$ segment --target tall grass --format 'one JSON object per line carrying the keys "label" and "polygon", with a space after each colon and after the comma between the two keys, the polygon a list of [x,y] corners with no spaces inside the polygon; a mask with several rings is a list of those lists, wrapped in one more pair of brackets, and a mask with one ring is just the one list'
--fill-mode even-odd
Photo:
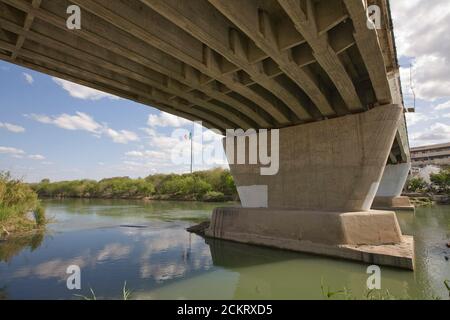
{"label": "tall grass", "polygon": [[45,210],[40,204],[33,212],[35,221],[37,225],[37,226],[41,226],[45,225],[46,221]]}
{"label": "tall grass", "polygon": [[[345,287],[341,290],[332,290],[329,286],[324,284],[323,277],[321,281],[321,286],[322,296],[326,299],[332,299],[334,298],[346,300],[411,300],[412,298],[408,296],[399,297],[393,295],[387,290],[367,290],[363,295],[359,296],[355,296],[349,289]],[[444,280],[443,284],[447,290],[450,298],[450,280]],[[446,299],[445,297],[435,296],[434,295],[430,298],[433,300],[439,300]]]}
{"label": "tall grass", "polygon": [[[122,290],[122,299],[125,300],[123,301],[130,300],[133,292],[129,289],[127,287],[127,283],[125,280]],[[74,296],[79,298],[83,300],[97,300],[97,296],[95,292],[92,288],[90,288],[90,292],[91,296],[88,296],[76,294]]]}
{"label": "tall grass", "polygon": [[[44,210],[41,206],[36,193],[26,184],[21,181],[22,180],[12,178],[9,172],[0,172],[0,235],[3,233],[7,234],[16,232],[29,231],[34,228],[43,226],[46,223]],[[34,213],[35,221],[30,220],[28,217],[28,213]]]}

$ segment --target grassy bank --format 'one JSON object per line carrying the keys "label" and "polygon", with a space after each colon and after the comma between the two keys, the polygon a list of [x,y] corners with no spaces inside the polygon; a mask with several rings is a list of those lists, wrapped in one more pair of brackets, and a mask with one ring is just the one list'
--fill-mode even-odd
{"label": "grassy bank", "polygon": [[236,188],[232,177],[229,170],[218,169],[211,170],[179,175],[175,174],[163,174],[151,175],[145,178],[132,179],[128,177],[118,177],[100,180],[101,181],[87,180],[64,181],[58,182],[51,182],[47,179],[43,180],[39,183],[30,186],[41,198],[85,198],[108,199],[143,199],[166,200],[203,201],[219,202],[222,201],[235,200],[237,196]]}
{"label": "grassy bank", "polygon": [[[37,194],[26,184],[19,180],[13,179],[9,173],[0,172],[0,238],[8,235],[25,233],[33,230],[42,228],[46,222],[44,210],[40,205]],[[30,212],[32,215],[30,218]]]}

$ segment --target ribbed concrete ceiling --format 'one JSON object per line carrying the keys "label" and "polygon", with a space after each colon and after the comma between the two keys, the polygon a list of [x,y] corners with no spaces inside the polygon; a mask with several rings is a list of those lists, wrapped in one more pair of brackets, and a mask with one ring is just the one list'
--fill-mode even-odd
{"label": "ribbed concrete ceiling", "polygon": [[[202,120],[205,126],[222,130],[229,128],[278,128],[361,112],[393,101],[388,80],[389,74],[398,69],[386,0],[373,1],[383,9],[383,29],[376,31],[368,28],[364,2],[360,0],[150,0],[0,0],[0,58],[48,74],[155,107],[167,112],[192,120]],[[82,8],[82,30],[72,30],[66,28],[67,8],[72,3]]]}

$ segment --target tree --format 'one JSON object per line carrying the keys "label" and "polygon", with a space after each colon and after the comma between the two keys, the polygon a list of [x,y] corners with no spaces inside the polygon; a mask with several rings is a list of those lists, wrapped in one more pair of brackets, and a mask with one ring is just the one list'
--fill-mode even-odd
{"label": "tree", "polygon": [[450,169],[446,168],[448,169],[443,169],[438,173],[430,175],[430,179],[432,183],[433,188],[438,192],[443,193],[450,194]]}
{"label": "tree", "polygon": [[117,177],[100,180],[99,182],[92,180],[79,180],[71,181],[51,182],[46,178],[39,183],[30,185],[33,189],[41,197],[51,197],[100,198],[145,198],[156,194],[166,199],[201,200],[207,194],[206,199],[210,200],[215,199],[229,199],[236,196],[236,188],[232,177],[229,171],[221,168],[217,168],[211,170],[179,175],[177,174],[158,174],[149,176],[144,179],[132,179],[128,177]]}

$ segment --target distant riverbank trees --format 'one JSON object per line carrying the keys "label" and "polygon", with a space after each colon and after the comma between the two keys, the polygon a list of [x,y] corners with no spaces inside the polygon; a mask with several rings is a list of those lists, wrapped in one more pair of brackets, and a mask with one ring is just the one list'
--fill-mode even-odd
{"label": "distant riverbank trees", "polygon": [[13,234],[17,234],[31,231],[42,228],[46,222],[45,213],[39,202],[37,194],[31,189],[29,185],[25,184],[21,180],[13,179],[9,173],[0,172],[0,238]]}
{"label": "distant riverbank trees", "polygon": [[212,170],[195,172],[191,174],[161,174],[151,175],[145,178],[134,179],[127,177],[119,177],[104,179],[99,181],[89,180],[79,180],[71,181],[51,182],[46,178],[39,183],[30,185],[40,197],[63,198],[91,198],[120,199],[143,199],[166,200],[207,201],[220,201],[235,200],[237,196],[236,188],[232,176],[228,170],[218,168]]}

